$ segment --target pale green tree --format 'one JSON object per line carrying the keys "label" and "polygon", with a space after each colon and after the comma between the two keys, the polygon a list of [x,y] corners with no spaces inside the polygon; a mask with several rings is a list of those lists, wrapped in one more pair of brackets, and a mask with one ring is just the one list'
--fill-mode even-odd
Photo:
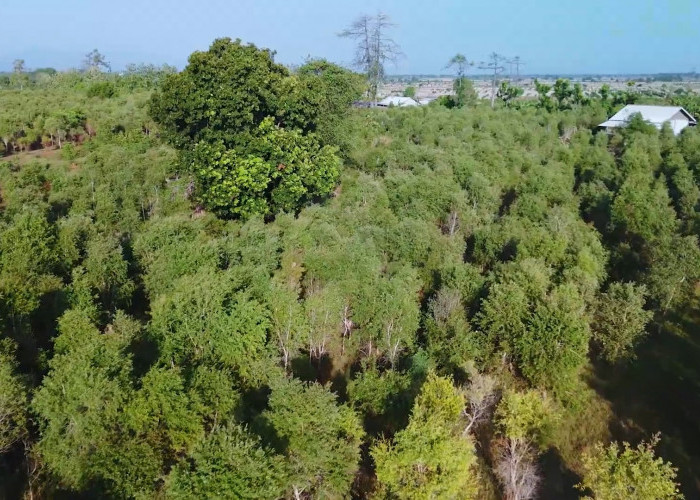
{"label": "pale green tree", "polygon": [[371,453],[376,465],[376,472],[381,491],[389,498],[421,499],[426,498],[476,498],[479,481],[475,468],[476,460],[474,445],[470,437],[462,432],[460,418],[465,402],[463,395],[454,387],[451,379],[437,376],[431,372],[415,402],[408,426],[396,434],[392,440],[382,440],[372,448]]}
{"label": "pale green tree", "polygon": [[679,492],[676,480],[676,470],[671,464],[656,456],[654,449],[658,443],[658,437],[654,437],[649,443],[642,442],[635,449],[625,442],[622,447],[616,443],[605,446],[599,443],[583,455],[583,480],[577,487],[588,494],[585,498],[589,500],[612,500],[624,498],[633,498],[637,500],[672,500],[684,498]]}

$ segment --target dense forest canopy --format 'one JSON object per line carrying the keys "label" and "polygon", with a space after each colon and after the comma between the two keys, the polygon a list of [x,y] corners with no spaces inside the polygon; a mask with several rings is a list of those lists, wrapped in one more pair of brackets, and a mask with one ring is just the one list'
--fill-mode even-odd
{"label": "dense forest canopy", "polygon": [[106,498],[597,498],[668,499],[697,496],[700,459],[697,284],[700,279],[700,133],[689,128],[676,138],[668,127],[660,131],[637,118],[612,136],[595,129],[611,111],[638,97],[629,93],[582,96],[578,88],[563,80],[530,101],[506,83],[493,107],[472,97],[470,83],[460,75],[453,98],[415,109],[350,109],[364,89],[362,77],[324,60],[310,60],[294,72],[274,62],[274,52],[222,38],[205,51],[193,53],[184,71],[137,66],[122,76],[102,72],[58,73],[0,90],[0,373],[0,496]]}

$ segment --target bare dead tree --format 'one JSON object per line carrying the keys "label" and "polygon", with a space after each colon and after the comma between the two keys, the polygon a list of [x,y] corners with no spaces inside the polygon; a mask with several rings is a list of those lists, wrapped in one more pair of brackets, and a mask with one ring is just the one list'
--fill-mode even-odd
{"label": "bare dead tree", "polygon": [[343,328],[342,335],[342,342],[341,353],[344,354],[345,344],[345,339],[350,337],[354,324],[350,317],[350,307],[347,303],[344,307],[343,311],[342,328]]}
{"label": "bare dead tree", "polygon": [[489,62],[482,62],[479,66],[480,69],[486,69],[493,72],[491,84],[491,107],[493,108],[495,104],[496,95],[498,84],[498,78],[506,68],[503,65],[505,58],[501,55],[494,52],[489,55]]}
{"label": "bare dead tree", "polygon": [[462,297],[460,292],[453,288],[441,288],[430,302],[430,309],[436,322],[441,323],[445,323],[455,310],[461,306]]}
{"label": "bare dead tree", "polygon": [[95,49],[85,55],[83,62],[83,67],[85,71],[92,73],[96,73],[106,69],[107,72],[111,72],[111,67],[110,63],[106,60],[105,56]]}
{"label": "bare dead tree", "polygon": [[520,80],[520,67],[526,64],[521,60],[520,56],[517,56],[507,61],[510,66],[511,79],[513,79],[513,72],[512,68],[515,67],[515,77],[514,81],[519,82]]}
{"label": "bare dead tree", "polygon": [[350,38],[356,41],[356,51],[353,65],[365,73],[368,80],[368,94],[376,106],[378,90],[385,77],[385,63],[390,62],[396,62],[401,55],[401,51],[398,45],[389,35],[390,30],[396,26],[386,14],[380,12],[375,16],[363,15],[359,17],[346,29],[338,35],[344,38]]}
{"label": "bare dead tree", "polygon": [[497,389],[497,382],[495,378],[489,375],[479,373],[475,371],[469,384],[464,391],[466,398],[468,402],[463,411],[463,415],[467,418],[467,424],[463,432],[465,436],[477,425],[488,418],[499,399],[499,395]]}
{"label": "bare dead tree", "polygon": [[529,500],[535,498],[538,486],[541,481],[540,473],[535,462],[535,453],[531,445],[524,439],[507,439],[499,452],[494,470],[503,488],[504,500]]}
{"label": "bare dead tree", "polygon": [[459,215],[456,209],[453,207],[447,217],[447,219],[443,225],[443,233],[448,235],[453,236],[460,227],[459,220]]}

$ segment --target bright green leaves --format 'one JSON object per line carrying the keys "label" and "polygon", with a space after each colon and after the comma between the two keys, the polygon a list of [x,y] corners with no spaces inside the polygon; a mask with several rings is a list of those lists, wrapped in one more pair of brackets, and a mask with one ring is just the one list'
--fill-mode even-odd
{"label": "bright green leaves", "polygon": [[267,203],[264,197],[266,191],[271,180],[272,167],[262,159],[254,156],[246,157],[239,157],[234,150],[225,150],[222,145],[212,146],[206,143],[199,143],[192,152],[193,162],[190,168],[198,181],[199,198],[206,207],[219,213],[228,213],[236,215],[248,216],[257,213],[265,213],[267,209]]}
{"label": "bright green leaves", "polygon": [[313,136],[304,136],[298,131],[289,131],[276,127],[270,118],[260,124],[256,137],[241,150],[228,150],[221,144],[198,143],[191,154],[190,169],[197,182],[197,196],[204,206],[222,216],[235,217],[248,217],[254,214],[267,214],[282,211],[292,211],[318,196],[322,197],[330,194],[337,182],[339,175],[340,161],[335,153],[335,149],[328,146],[321,147]]}
{"label": "bright green leaves", "polygon": [[533,441],[541,445],[545,445],[549,434],[556,419],[556,415],[551,401],[547,397],[535,390],[530,390],[523,392],[508,391],[503,397],[496,410],[496,420],[503,435],[512,440],[520,440]]}
{"label": "bright green leaves", "polygon": [[459,427],[459,418],[465,404],[463,397],[453,386],[451,379],[439,377],[430,373],[416,401],[407,427],[397,433],[392,441],[381,441],[371,449],[371,453],[376,465],[376,472],[381,491],[385,496],[412,499],[435,498],[475,498],[479,479],[474,469],[476,457],[471,439],[462,433]]}
{"label": "bright green leaves", "polygon": [[658,437],[647,443],[640,443],[635,449],[625,442],[621,448],[616,442],[606,447],[598,443],[582,457],[584,470],[583,481],[577,486],[583,491],[592,493],[592,496],[584,498],[591,500],[612,500],[624,498],[632,498],[640,500],[674,500],[683,498],[676,482],[676,470],[671,464],[656,456],[654,450],[658,441]]}

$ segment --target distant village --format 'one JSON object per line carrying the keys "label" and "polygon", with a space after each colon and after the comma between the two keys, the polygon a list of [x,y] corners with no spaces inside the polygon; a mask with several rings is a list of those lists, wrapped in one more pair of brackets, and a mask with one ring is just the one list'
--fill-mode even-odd
{"label": "distant village", "polygon": [[[597,92],[605,83],[613,90],[625,90],[631,85],[641,92],[649,92],[661,95],[665,95],[679,90],[700,92],[700,75],[694,75],[694,78],[675,81],[661,81],[645,75],[638,76],[568,77],[573,83],[580,83],[587,94]],[[418,104],[423,104],[444,95],[451,95],[454,78],[442,76],[435,77],[427,76],[402,76],[392,78],[385,82],[379,89],[379,95],[380,99],[403,96],[405,91],[409,87],[413,87],[415,91],[414,98]],[[514,84],[524,89],[523,97],[537,97],[534,83],[536,77],[541,83],[553,84],[557,78],[551,76],[537,77],[531,76],[510,78],[501,74],[498,81],[510,81]],[[470,78],[474,84],[474,88],[480,98],[489,98],[491,94],[492,84],[490,77],[478,75]]]}

